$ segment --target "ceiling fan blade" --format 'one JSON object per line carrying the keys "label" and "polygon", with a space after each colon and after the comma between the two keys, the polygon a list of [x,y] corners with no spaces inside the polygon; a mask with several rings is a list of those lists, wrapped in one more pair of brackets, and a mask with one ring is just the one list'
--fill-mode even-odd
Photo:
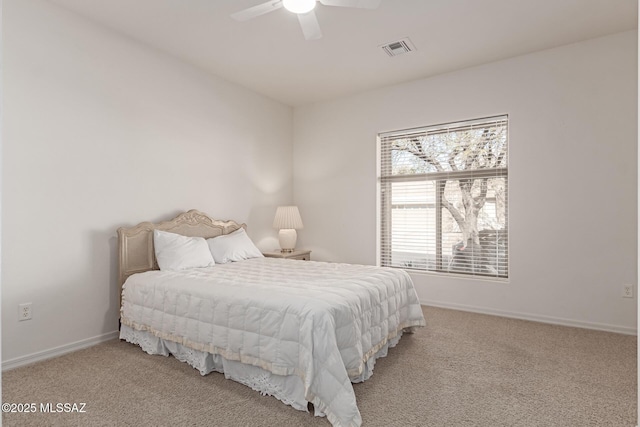
{"label": "ceiling fan blade", "polygon": [[322,38],[322,33],[315,13],[312,9],[312,11],[302,14],[298,14],[298,19],[302,29],[304,36],[306,40],[314,40]]}
{"label": "ceiling fan blade", "polygon": [[381,0],[319,0],[322,5],[328,6],[349,7],[356,8],[371,9],[375,9],[379,7]]}
{"label": "ceiling fan blade", "polygon": [[281,8],[283,5],[281,0],[273,0],[254,6],[235,13],[230,16],[237,21],[246,21],[253,18],[257,17],[276,10]]}

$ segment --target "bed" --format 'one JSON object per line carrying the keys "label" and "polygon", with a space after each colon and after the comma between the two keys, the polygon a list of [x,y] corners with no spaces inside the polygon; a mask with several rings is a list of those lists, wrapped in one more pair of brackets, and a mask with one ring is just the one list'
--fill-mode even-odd
{"label": "bed", "polygon": [[389,348],[395,346],[403,334],[426,324],[411,278],[403,270],[346,264],[266,258],[258,253],[228,262],[207,264],[193,268],[159,269],[154,244],[162,233],[199,243],[205,238],[214,254],[214,245],[244,233],[245,224],[216,220],[197,210],[191,210],[163,223],[144,222],[133,227],[118,229],[119,253],[119,280],[121,288],[120,338],[137,345],[150,354],[171,355],[195,368],[203,375],[216,371],[265,395],[273,396],[299,410],[308,411],[308,403],[312,403],[316,416],[325,416],[334,427],[360,426],[362,422],[352,385],[366,380],[372,375],[376,359],[385,356]]}

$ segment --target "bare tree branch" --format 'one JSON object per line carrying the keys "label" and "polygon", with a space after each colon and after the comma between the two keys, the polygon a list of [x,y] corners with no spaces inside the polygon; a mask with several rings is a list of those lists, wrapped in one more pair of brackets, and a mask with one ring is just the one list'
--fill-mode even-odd
{"label": "bare tree branch", "polygon": [[483,207],[486,201],[486,197],[488,189],[488,179],[483,177],[480,181],[480,192],[479,196],[475,197],[474,198],[474,206],[477,211],[480,211]]}
{"label": "bare tree branch", "polygon": [[462,231],[464,227],[464,223],[465,221],[464,217],[458,209],[450,202],[445,197],[443,192],[441,199],[442,204],[450,213],[453,217]]}
{"label": "bare tree branch", "polygon": [[448,159],[448,162],[450,166],[453,171],[457,171],[459,170],[456,164],[455,163],[455,158],[462,152],[462,148],[460,146],[456,146],[451,152]]}
{"label": "bare tree branch", "polygon": [[435,167],[437,171],[442,172],[445,170],[440,163],[434,158],[426,153],[423,146],[418,138],[411,139],[413,146],[417,148],[414,150],[405,150],[429,164]]}

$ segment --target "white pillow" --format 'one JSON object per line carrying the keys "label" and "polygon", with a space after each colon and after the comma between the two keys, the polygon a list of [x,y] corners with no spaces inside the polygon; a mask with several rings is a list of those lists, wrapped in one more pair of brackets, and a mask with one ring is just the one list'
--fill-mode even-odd
{"label": "white pillow", "polygon": [[241,228],[229,234],[219,236],[212,238],[206,240],[210,251],[216,263],[220,264],[254,258],[263,257],[262,253],[254,244],[248,236],[243,228]]}
{"label": "white pillow", "polygon": [[156,257],[160,270],[176,271],[190,268],[207,267],[214,265],[214,261],[205,239],[201,237],[189,237],[162,231],[154,230],[154,247]]}

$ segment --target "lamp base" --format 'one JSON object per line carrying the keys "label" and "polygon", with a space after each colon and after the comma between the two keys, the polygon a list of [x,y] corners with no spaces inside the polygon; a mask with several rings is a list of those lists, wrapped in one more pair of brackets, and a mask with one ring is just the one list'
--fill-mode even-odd
{"label": "lamp base", "polygon": [[297,233],[295,229],[280,229],[279,234],[279,242],[282,253],[289,253],[294,251],[297,239]]}

